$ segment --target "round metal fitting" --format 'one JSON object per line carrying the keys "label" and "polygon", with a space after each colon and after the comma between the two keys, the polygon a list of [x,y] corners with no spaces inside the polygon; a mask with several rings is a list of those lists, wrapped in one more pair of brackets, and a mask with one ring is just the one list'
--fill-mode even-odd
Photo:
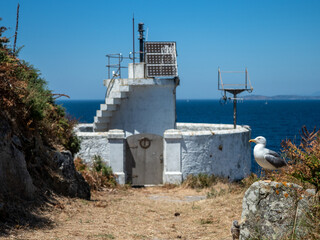
{"label": "round metal fitting", "polygon": [[140,140],[139,142],[141,147],[145,149],[149,148],[151,144],[151,140],[145,137],[141,139]]}

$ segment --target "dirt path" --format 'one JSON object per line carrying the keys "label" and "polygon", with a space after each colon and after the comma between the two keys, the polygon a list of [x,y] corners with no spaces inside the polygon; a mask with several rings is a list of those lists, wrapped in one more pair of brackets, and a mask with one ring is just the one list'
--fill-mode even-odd
{"label": "dirt path", "polygon": [[210,190],[202,190],[186,189],[179,187],[174,188],[154,187],[135,189],[104,191],[93,194],[91,201],[78,199],[58,198],[59,203],[50,211],[46,211],[44,216],[53,222],[53,226],[39,229],[20,229],[12,231],[6,239],[121,239],[125,240],[132,239],[150,239],[154,240],[167,239],[231,239],[230,228],[232,220],[240,219],[243,191],[230,191],[230,187],[226,184],[217,184],[211,194],[213,198],[205,198]]}

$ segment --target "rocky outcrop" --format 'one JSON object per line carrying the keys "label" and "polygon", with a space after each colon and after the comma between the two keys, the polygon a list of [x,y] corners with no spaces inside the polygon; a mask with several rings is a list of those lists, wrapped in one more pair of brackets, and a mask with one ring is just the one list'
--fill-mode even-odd
{"label": "rocky outcrop", "polygon": [[90,188],[81,175],[75,169],[72,154],[68,151],[60,152],[48,146],[45,146],[39,134],[35,132],[31,133],[24,133],[8,119],[0,115],[0,201],[6,201],[17,198],[22,199],[33,199],[37,196],[45,192],[55,192],[66,196],[90,199]]}
{"label": "rocky outcrop", "polygon": [[307,213],[313,196],[315,192],[311,190],[303,191],[302,187],[295,184],[289,183],[269,182],[259,181],[252,184],[248,190],[247,190],[243,199],[240,229],[240,240],[255,239],[285,239],[293,234],[295,235],[296,239],[304,239],[307,232],[307,228],[310,227],[308,222]]}
{"label": "rocky outcrop", "polygon": [[[57,172],[59,177],[57,177],[54,185],[54,189],[58,192],[64,195],[72,197],[78,197],[88,199],[90,199],[90,188],[89,186],[80,173],[75,170],[75,166],[74,164],[73,157],[70,151],[64,151],[62,152],[56,151],[52,153],[52,158],[56,166]],[[61,180],[60,176],[64,177]]]}
{"label": "rocky outcrop", "polygon": [[22,144],[20,140],[13,132],[11,127],[6,119],[0,118],[0,183],[0,193],[5,197],[17,196],[21,198],[32,199],[34,195],[36,188],[33,184],[32,179],[27,169],[26,161],[25,156],[22,150]]}

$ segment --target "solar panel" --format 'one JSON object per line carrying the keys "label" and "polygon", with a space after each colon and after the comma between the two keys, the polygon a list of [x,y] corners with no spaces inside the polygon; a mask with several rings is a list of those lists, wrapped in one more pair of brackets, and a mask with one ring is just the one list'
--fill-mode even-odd
{"label": "solar panel", "polygon": [[177,56],[176,51],[176,42],[146,42],[144,47],[145,51],[145,61],[146,65],[147,77],[169,77],[167,76],[173,77],[178,76],[176,56]]}

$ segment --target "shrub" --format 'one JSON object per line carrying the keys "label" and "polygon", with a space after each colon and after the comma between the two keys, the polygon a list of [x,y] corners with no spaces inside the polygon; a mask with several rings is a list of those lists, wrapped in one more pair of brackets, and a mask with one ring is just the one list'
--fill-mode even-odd
{"label": "shrub", "polygon": [[186,187],[194,188],[198,188],[202,189],[203,188],[207,188],[215,184],[217,181],[218,180],[216,176],[200,173],[199,174],[195,176],[193,175],[188,175],[186,180],[184,181],[182,185]]}
{"label": "shrub", "polygon": [[38,132],[45,144],[55,147],[62,146],[66,149],[70,150],[73,154],[79,151],[80,145],[79,139],[73,132],[75,121],[67,118],[64,109],[55,103],[54,94],[48,89],[46,81],[40,77],[40,72],[30,64],[17,58],[17,52],[13,52],[7,45],[9,41],[7,38],[2,36],[6,29],[5,27],[0,27],[0,108],[1,110],[0,114],[12,119],[23,132]]}
{"label": "shrub", "polygon": [[316,189],[317,193],[313,199],[313,202],[310,210],[306,213],[307,217],[306,226],[307,230],[305,234],[306,239],[319,239],[320,235],[320,196],[319,192],[320,184],[320,132],[315,129],[311,132],[304,126],[300,133],[301,137],[301,141],[299,145],[296,144],[290,140],[282,141],[282,151],[288,160],[288,166],[281,169],[268,175],[274,180],[281,181],[288,181],[296,183],[306,188],[314,187]]}
{"label": "shrub", "polygon": [[93,163],[91,167],[87,164],[83,162],[84,161],[80,158],[76,158],[74,161],[76,169],[81,173],[84,178],[88,183],[91,189],[97,191],[101,190],[106,187],[107,188],[112,188],[117,186],[116,178],[112,171],[111,167],[106,165],[102,160],[103,159],[99,156],[95,155],[93,158]]}
{"label": "shrub", "polygon": [[301,142],[298,146],[294,144],[291,140],[287,140],[282,142],[283,151],[289,160],[288,164],[289,166],[282,171],[279,175],[285,175],[292,179],[293,178],[299,181],[302,185],[309,186],[311,185],[315,187],[317,192],[319,191],[320,185],[320,132],[315,129],[310,133],[304,125],[301,132]]}

